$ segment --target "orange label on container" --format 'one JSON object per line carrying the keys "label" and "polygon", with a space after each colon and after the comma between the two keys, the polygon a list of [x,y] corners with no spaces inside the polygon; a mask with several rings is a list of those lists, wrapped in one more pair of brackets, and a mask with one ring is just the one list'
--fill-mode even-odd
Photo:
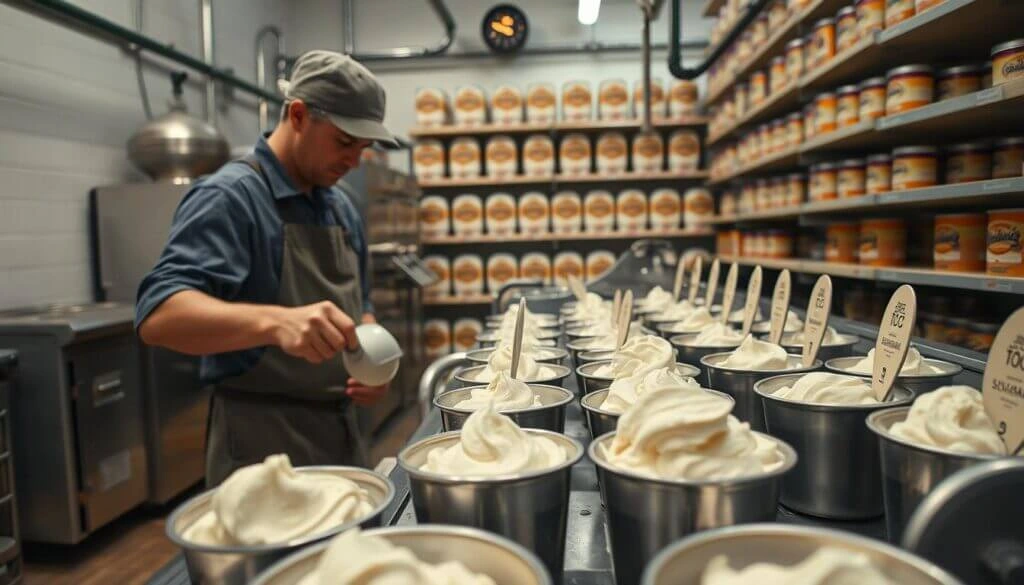
{"label": "orange label on container", "polygon": [[575,84],[566,89],[563,94],[563,105],[577,108],[582,107],[590,106],[592,97],[590,90],[586,86],[579,84]]}
{"label": "orange label on container", "polygon": [[519,92],[511,88],[500,88],[492,97],[492,102],[495,108],[502,110],[514,110],[522,107],[522,97]]}
{"label": "orange label on container", "polygon": [[449,335],[447,330],[437,326],[427,326],[424,331],[424,342],[427,348],[436,350],[446,346],[449,344]]}
{"label": "orange label on container", "polygon": [[544,219],[548,214],[548,208],[544,201],[536,200],[530,200],[522,204],[521,209],[521,214],[526,220],[537,221]]}
{"label": "orange label on container", "polygon": [[580,215],[581,211],[581,205],[578,200],[570,198],[561,198],[554,201],[552,209],[555,216],[564,219],[571,219]]}
{"label": "orange label on container", "polygon": [[504,163],[514,161],[516,157],[516,151],[514,143],[503,141],[492,141],[488,146],[486,152],[487,161],[495,163]]}
{"label": "orange label on container", "polygon": [[887,0],[885,11],[885,27],[889,28],[915,15],[915,0]]}
{"label": "orange label on container", "polygon": [[432,93],[423,93],[416,97],[415,108],[419,113],[429,114],[443,109],[444,103],[439,95]]}
{"label": "orange label on container", "polygon": [[1021,250],[1021,234],[1024,227],[1024,212],[1018,211],[1005,211],[1003,212],[990,212],[987,233],[987,271],[992,274],[1019,276],[1024,275],[1024,262]]}
{"label": "orange label on container", "polygon": [[549,108],[555,105],[556,97],[548,88],[539,87],[529,90],[527,98],[527,104],[531,107],[539,109]]}
{"label": "orange label on container", "polygon": [[479,149],[474,145],[464,143],[462,144],[453,145],[450,154],[452,163],[460,165],[468,165],[479,161]]}
{"label": "orange label on container", "polygon": [[935,156],[902,156],[892,161],[892,190],[901,190],[928,187],[937,185],[937,162]]}
{"label": "orange label on container", "polygon": [[600,91],[599,100],[601,104],[614,107],[625,105],[628,100],[628,92],[624,83],[612,83],[604,86]]}
{"label": "orange label on container", "polygon": [[624,138],[619,135],[614,137],[605,137],[599,140],[597,146],[597,156],[603,159],[612,160],[626,157],[626,142]]}
{"label": "orange label on container", "polygon": [[986,258],[986,239],[987,233],[986,218],[984,214],[957,214],[936,216],[934,239],[934,264],[936,269],[964,272],[979,272],[984,270]]}
{"label": "orange label on container", "polygon": [[614,210],[614,206],[610,199],[604,197],[588,199],[585,204],[585,213],[589,216],[596,218],[603,218],[612,214]]}
{"label": "orange label on container", "polygon": [[499,261],[491,264],[488,276],[489,280],[493,282],[506,282],[516,277],[516,271],[515,266],[508,262],[503,261]]}
{"label": "orange label on container", "polygon": [[454,279],[464,283],[471,283],[479,280],[482,276],[482,269],[480,265],[472,262],[464,262],[458,264],[455,268],[453,273]]}
{"label": "orange label on container", "polygon": [[567,139],[562,143],[561,150],[561,155],[563,159],[568,159],[576,161],[583,160],[590,157],[590,144],[584,139]]}
{"label": "orange label on container", "polygon": [[992,68],[992,84],[995,86],[1017,79],[1024,78],[1024,48],[1019,48],[1012,51],[1005,51],[996,55],[993,59]]}
{"label": "orange label on container", "polygon": [[415,148],[414,153],[414,160],[418,166],[429,166],[438,165],[443,162],[443,149],[437,146],[431,145],[420,145]]}
{"label": "orange label on container", "polygon": [[446,220],[448,216],[447,210],[439,205],[430,204],[420,207],[420,219],[423,224],[432,225],[440,223]]}
{"label": "orange label on container", "polygon": [[550,278],[550,265],[539,259],[526,260],[522,265],[520,271],[523,278],[532,279],[540,279],[546,281]]}
{"label": "orange label on container", "polygon": [[462,91],[457,94],[455,101],[455,107],[460,110],[470,112],[480,110],[484,108],[484,99],[482,93],[475,91]]}
{"label": "orange label on container", "polygon": [[826,230],[826,242],[825,253],[827,261],[851,263],[857,261],[859,230],[857,224],[837,224],[829,225]]}
{"label": "orange label on container", "polygon": [[859,257],[860,263],[872,266],[901,266],[905,263],[906,233],[906,227],[902,221],[884,220],[866,220],[861,223]]}
{"label": "orange label on container", "polygon": [[554,147],[550,140],[543,139],[530,139],[524,145],[524,157],[529,160],[535,162],[543,162],[550,161],[554,156]]}
{"label": "orange label on container", "polygon": [[453,210],[453,219],[459,222],[472,222],[481,219],[482,215],[482,210],[478,204],[466,202],[455,206]]}
{"label": "orange label on container", "polygon": [[887,94],[885,110],[886,114],[890,115],[907,111],[932,103],[934,96],[934,80],[930,74],[898,76],[887,83]]}
{"label": "orange label on container", "polygon": [[487,205],[487,215],[489,220],[496,221],[505,221],[513,218],[515,213],[515,207],[508,202],[503,200],[502,201],[492,202]]}
{"label": "orange label on container", "polygon": [[678,197],[665,195],[654,197],[651,202],[651,209],[652,213],[662,216],[669,216],[677,214],[680,212],[680,202]]}
{"label": "orange label on container", "polygon": [[454,337],[456,345],[468,348],[472,347],[476,344],[479,331],[473,325],[463,325],[456,329]]}
{"label": "orange label on container", "polygon": [[876,119],[885,115],[886,105],[886,89],[881,87],[874,87],[861,90],[859,94],[859,118],[862,120]]}

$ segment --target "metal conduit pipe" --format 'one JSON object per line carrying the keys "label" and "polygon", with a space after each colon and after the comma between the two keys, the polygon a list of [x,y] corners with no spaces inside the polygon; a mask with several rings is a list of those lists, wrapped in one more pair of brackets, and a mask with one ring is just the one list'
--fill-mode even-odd
{"label": "metal conduit pipe", "polygon": [[690,80],[694,79],[709,69],[724,53],[765,7],[769,4],[771,0],[753,0],[739,21],[724,38],[718,43],[713,51],[698,65],[694,67],[684,67],[682,63],[682,29],[681,0],[670,0],[671,5],[670,16],[670,31],[668,64],[670,73],[676,78]]}
{"label": "metal conduit pipe", "polygon": [[[276,44],[274,59],[275,86],[270,89],[276,92],[276,80],[279,75],[278,61],[284,54],[284,38],[279,28],[271,25],[266,26],[259,30],[255,38],[256,70],[256,83],[259,88],[267,88],[266,72],[267,68],[266,51],[266,38],[270,36],[274,37]],[[261,96],[258,100],[258,130],[261,135],[269,126],[269,103]]]}
{"label": "metal conduit pipe", "polygon": [[[199,0],[200,59],[212,68],[215,64],[214,49],[214,29],[212,0]],[[216,127],[217,117],[217,105],[216,82],[213,76],[207,75],[204,92],[206,122]]]}
{"label": "metal conduit pipe", "polygon": [[223,70],[178,50],[172,46],[161,42],[118,24],[77,6],[65,0],[0,0],[5,4],[105,42],[109,42],[127,50],[145,50],[161,56],[190,69],[209,76],[238,89],[277,104],[282,102],[281,96],[275,92],[269,92],[244,79],[238,77],[228,70]]}
{"label": "metal conduit pipe", "polygon": [[343,28],[345,36],[344,42],[345,52],[360,62],[403,59],[444,55],[453,43],[456,29],[456,24],[454,19],[443,0],[426,0],[444,26],[444,35],[438,43],[429,47],[398,47],[376,51],[360,53],[356,51],[354,35],[354,6],[352,0],[344,0],[342,5],[343,11]]}
{"label": "metal conduit pipe", "polygon": [[643,19],[642,34],[642,39],[643,95],[643,113],[642,132],[648,132],[652,129],[651,94],[651,22],[654,9],[649,1],[640,2]]}

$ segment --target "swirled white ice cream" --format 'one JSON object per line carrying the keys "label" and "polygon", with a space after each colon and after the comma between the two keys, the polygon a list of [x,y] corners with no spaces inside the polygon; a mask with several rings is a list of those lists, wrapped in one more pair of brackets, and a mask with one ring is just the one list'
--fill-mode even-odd
{"label": "swirled white ice cream", "polygon": [[614,380],[610,386],[608,393],[600,408],[608,412],[621,413],[636,402],[639,395],[656,388],[670,388],[678,391],[705,392],[694,379],[677,373],[674,366],[666,368],[660,368],[644,374]]}
{"label": "swirled white ice cream", "polygon": [[671,325],[668,330],[675,332],[697,332],[701,330],[705,327],[719,321],[704,307],[698,307],[685,318]]}
{"label": "swirled white ice cream", "polygon": [[584,299],[578,300],[567,318],[573,320],[582,320],[603,318],[607,320],[610,314],[611,308],[611,302],[603,300],[600,296],[594,293],[587,293]]}
{"label": "swirled white ice cream", "polygon": [[321,556],[316,569],[298,581],[298,585],[495,585],[495,581],[489,576],[473,572],[460,562],[451,561],[438,564],[430,564],[418,559],[411,550],[393,544],[383,537],[367,534],[357,529],[352,529],[334,538]]}
{"label": "swirled white ice cream", "polygon": [[470,410],[475,410],[480,408],[492,402],[498,411],[516,410],[542,406],[541,398],[523,381],[511,378],[507,372],[500,371],[490,382],[486,387],[476,388],[470,391],[470,397],[455,404],[455,408]]}
{"label": "swirled white ice cream", "polygon": [[650,335],[641,335],[628,340],[613,355],[610,362],[599,367],[594,371],[594,375],[598,377],[615,379],[642,374],[661,368],[675,367],[675,350],[669,342],[661,337]]}
{"label": "swirled white ice cream", "polygon": [[[838,333],[833,327],[828,326],[821,342],[821,346],[837,345],[845,343],[849,340]],[[784,346],[802,346],[805,339],[805,332],[802,330],[795,333],[788,333],[783,335],[781,339],[780,344]]]}
{"label": "swirled white ice cream", "polygon": [[[489,383],[502,372],[508,374],[511,370],[513,350],[512,344],[499,346],[489,357],[487,365],[477,373],[475,381]],[[556,377],[556,370],[544,364],[540,364],[531,356],[529,351],[523,349],[520,354],[520,358],[516,375],[516,379],[525,381],[538,380],[547,380]]]}
{"label": "swirled white ice cream", "polygon": [[732,401],[708,392],[680,392],[676,387],[651,388],[640,394],[635,404],[620,417],[613,441],[601,445],[604,457],[610,466],[663,479],[700,480],[726,479],[754,475],[778,469],[784,464],[784,457],[774,440],[751,431],[748,424],[740,422],[729,414],[733,407]]}
{"label": "swirled white ice cream", "polygon": [[785,349],[778,345],[756,339],[753,335],[748,335],[741,343],[719,366],[727,368],[746,370],[781,370],[787,368],[788,358]]}
{"label": "swirled white ice cream", "polygon": [[[524,322],[523,327],[523,334],[538,338],[546,336],[550,336],[551,329],[542,327],[536,322]],[[503,321],[501,325],[494,330],[500,338],[505,338],[512,339],[515,333],[515,319],[512,319],[510,323]]]}
{"label": "swirled white ice cream", "polygon": [[[945,371],[941,368],[927,363],[923,359],[919,351],[914,347],[910,347],[907,353],[900,375],[912,375],[910,376],[942,374]],[[848,372],[860,374],[872,375],[875,350],[871,349],[866,357],[852,366],[846,369]]]}
{"label": "swirled white ice cream", "polygon": [[872,390],[871,386],[865,378],[824,372],[812,372],[804,375],[791,386],[782,387],[774,392],[774,396],[783,399],[814,404],[841,405],[862,405],[879,403]]}
{"label": "swirled white ice cream", "polygon": [[655,314],[653,319],[659,321],[675,321],[684,319],[692,313],[697,307],[687,299],[683,299],[668,306],[663,310]]}
{"label": "swirled white ice cream", "polygon": [[573,332],[584,337],[600,337],[608,335],[614,335],[617,329],[608,319],[593,321],[589,321],[583,326]]}
{"label": "swirled white ice cream", "polygon": [[693,346],[720,347],[733,346],[737,346],[745,339],[740,331],[720,322],[715,322],[703,328],[689,344]]}
{"label": "swirled white ice cream", "polygon": [[183,539],[197,544],[219,546],[282,544],[327,531],[346,523],[363,519],[373,511],[374,505],[368,493],[351,480],[337,475],[315,471],[299,471],[293,468],[286,454],[268,456],[263,463],[243,467],[231,474],[217,489],[210,502],[210,510],[184,531]]}
{"label": "swirled white ice cream", "polygon": [[969,386],[957,385],[940,387],[934,391],[923,394],[913,403],[905,420],[892,425],[889,430],[891,434],[914,444],[936,447],[957,452],[980,454],[1007,454],[1007,448],[998,434],[996,427],[984,409],[981,392]]}
{"label": "swirled white ice cream", "polygon": [[658,312],[667,308],[676,301],[670,291],[668,291],[659,286],[655,286],[644,298],[639,300],[638,305],[641,310]]}
{"label": "swirled white ice cream", "polygon": [[[611,350],[615,349],[618,339],[618,328],[613,328],[611,332],[603,335],[582,339],[574,342],[574,346],[587,351],[600,350]],[[642,324],[638,321],[634,321],[630,326],[630,330],[627,338],[632,338],[643,335]]]}
{"label": "swirled white ice cream", "polygon": [[730,568],[727,555],[716,556],[705,566],[700,585],[897,585],[871,563],[871,559],[866,554],[836,547],[825,546],[820,548],[804,560],[794,565],[784,566],[771,563],[755,563],[738,570]]}
{"label": "swirled white ice cream", "polygon": [[568,456],[563,447],[547,437],[522,430],[512,419],[499,413],[493,404],[487,404],[468,417],[460,433],[458,442],[447,447],[439,447],[428,453],[426,462],[421,470],[446,475],[471,476],[484,477],[519,472],[537,471],[554,467],[566,461]]}
{"label": "swirled white ice cream", "polygon": [[[799,316],[793,311],[789,309],[783,329],[783,333],[798,333],[804,330],[805,324]],[[770,321],[760,321],[753,326],[752,331],[759,333],[767,333],[770,328]]]}

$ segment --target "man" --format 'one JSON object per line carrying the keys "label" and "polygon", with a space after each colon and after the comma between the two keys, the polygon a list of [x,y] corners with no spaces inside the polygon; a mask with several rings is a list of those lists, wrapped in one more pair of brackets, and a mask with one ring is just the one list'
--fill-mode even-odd
{"label": "man", "polygon": [[200,378],[215,385],[207,439],[207,484],[214,487],[239,467],[260,462],[269,454],[287,453],[295,465],[361,464],[349,404],[366,405],[379,401],[387,387],[367,387],[347,376],[338,352],[356,349],[355,323],[375,321],[368,296],[366,239],[357,212],[346,196],[333,185],[360,162],[361,151],[374,141],[395,142],[383,124],[385,93],[371,72],[347,56],[325,51],[313,51],[298,58],[289,83],[282,84],[286,96],[280,123],[271,134],[261,137],[252,153],[194,184],[176,210],[167,245],[152,272],[140,284],[135,325],[143,342],[202,357]]}

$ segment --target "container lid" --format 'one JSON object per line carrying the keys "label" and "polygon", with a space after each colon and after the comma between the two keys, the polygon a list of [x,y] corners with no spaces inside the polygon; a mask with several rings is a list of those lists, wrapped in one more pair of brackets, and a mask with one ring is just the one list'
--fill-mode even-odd
{"label": "container lid", "polygon": [[779,55],[774,57],[771,59],[771,64],[774,65],[780,63],[785,63],[785,56],[783,55]]}
{"label": "container lid", "polygon": [[994,144],[996,148],[1008,147],[1020,145],[1024,145],[1024,137],[1008,137],[997,140]]}
{"label": "container lid", "polygon": [[986,213],[951,213],[949,214],[937,214],[935,219],[942,218],[964,218],[979,219],[984,221],[986,217]]}
{"label": "container lid", "polygon": [[805,179],[805,175],[802,173],[792,173],[788,175],[788,179],[791,180],[801,180],[801,181]]}
{"label": "container lid", "polygon": [[948,317],[948,323],[953,326],[966,327],[970,324],[971,320],[966,318],[956,317]]}
{"label": "container lid", "polygon": [[831,92],[823,92],[818,94],[815,98],[816,101],[826,99],[835,99],[836,94]]}
{"label": "container lid", "polygon": [[990,333],[994,334],[998,332],[1001,326],[1000,324],[994,323],[988,323],[972,322],[969,326],[969,330],[979,333]]}
{"label": "container lid", "polygon": [[949,77],[959,75],[969,75],[974,74],[981,75],[989,68],[984,64],[969,64],[950,67],[943,69],[938,72],[938,77]]}
{"label": "container lid", "polygon": [[891,158],[889,154],[881,153],[868,156],[867,161],[868,164],[876,164],[883,163],[887,164],[891,162]]}
{"label": "container lid", "polygon": [[762,77],[767,77],[767,73],[763,70],[759,70],[751,74],[751,80]]}
{"label": "container lid", "polygon": [[814,26],[815,29],[820,28],[826,26],[834,26],[834,19],[830,17],[826,17],[818,20]]}
{"label": "container lid", "polygon": [[831,162],[823,162],[825,163],[820,163],[811,167],[811,173],[820,172],[831,171],[836,169],[836,164]]}
{"label": "container lid", "polygon": [[990,56],[994,57],[999,53],[1011,50],[1024,49],[1024,39],[1015,39],[994,46],[991,51]]}
{"label": "container lid", "polygon": [[905,146],[893,150],[892,155],[894,157],[913,155],[937,155],[937,148],[930,146]]}
{"label": "container lid", "polygon": [[885,77],[877,76],[879,77],[875,77],[869,78],[861,82],[858,86],[861,90],[862,89],[873,87],[883,86],[887,83]]}
{"label": "container lid", "polygon": [[848,15],[856,15],[856,8],[851,5],[850,6],[846,6],[837,11],[836,16],[837,19],[841,18]]}
{"label": "container lid", "polygon": [[796,38],[790,41],[785,45],[787,50],[798,48],[800,48],[805,44],[805,40],[802,38]]}
{"label": "container lid", "polygon": [[841,168],[861,167],[865,167],[865,159],[859,158],[844,159],[840,164]]}
{"label": "container lid", "polygon": [[846,85],[839,87],[835,92],[840,95],[855,93],[859,93],[859,87],[856,85],[850,84],[852,85]]}
{"label": "container lid", "polygon": [[788,120],[791,121],[800,121],[804,118],[801,112],[795,112],[790,114],[789,113]]}
{"label": "container lid", "polygon": [[947,151],[953,153],[980,151],[987,152],[991,150],[991,143],[984,141],[980,141],[976,142],[962,143],[947,147]]}
{"label": "container lid", "polygon": [[933,74],[933,70],[931,66],[922,64],[912,64],[890,69],[885,77],[890,78],[897,76],[911,74]]}

